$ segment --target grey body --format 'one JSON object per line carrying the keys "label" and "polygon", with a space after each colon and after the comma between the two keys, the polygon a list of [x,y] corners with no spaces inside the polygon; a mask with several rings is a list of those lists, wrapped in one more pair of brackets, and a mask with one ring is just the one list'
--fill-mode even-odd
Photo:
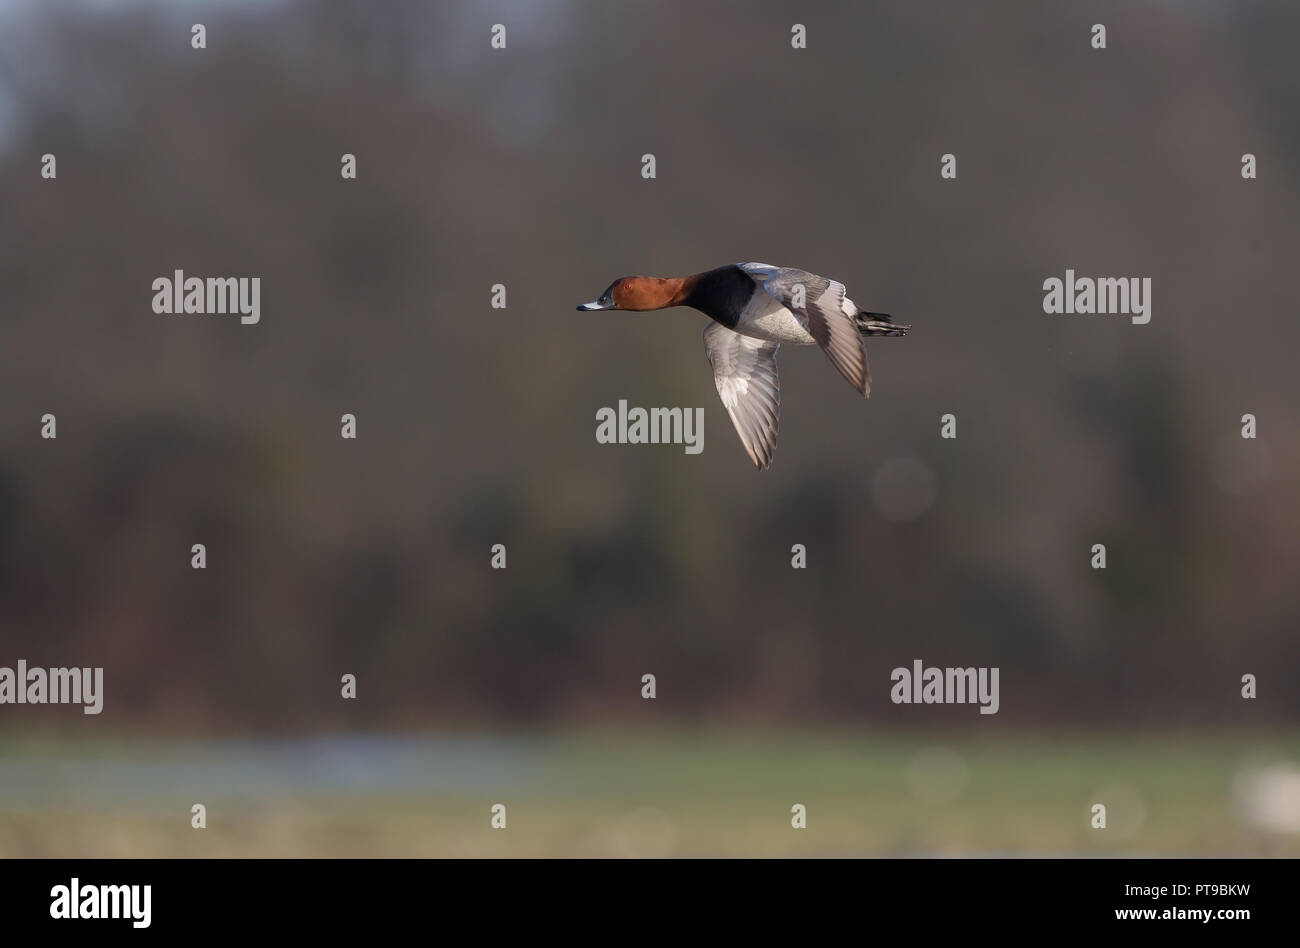
{"label": "grey body", "polygon": [[844,284],[805,271],[750,262],[710,273],[716,283],[728,285],[727,298],[736,299],[732,284],[737,270],[751,279],[755,288],[742,306],[696,305],[714,320],[704,331],[705,350],[715,374],[715,387],[751,460],[762,470],[771,464],[779,421],[780,399],[776,354],[781,344],[819,345],[847,381],[865,397],[870,393],[870,378],[863,335],[904,335],[909,327],[894,325],[885,315],[864,313],[845,294]]}

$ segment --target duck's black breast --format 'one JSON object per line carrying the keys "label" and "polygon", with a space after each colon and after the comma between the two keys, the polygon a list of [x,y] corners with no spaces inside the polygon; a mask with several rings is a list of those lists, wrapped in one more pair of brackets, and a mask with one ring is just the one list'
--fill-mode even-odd
{"label": "duck's black breast", "polygon": [[699,275],[694,287],[684,300],[682,304],[698,309],[725,327],[735,329],[742,311],[749,302],[756,288],[754,280],[738,266],[733,264],[707,271]]}

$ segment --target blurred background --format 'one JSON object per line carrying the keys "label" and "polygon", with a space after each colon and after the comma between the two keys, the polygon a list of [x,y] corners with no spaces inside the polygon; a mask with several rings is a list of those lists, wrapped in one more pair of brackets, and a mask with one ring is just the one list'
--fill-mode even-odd
{"label": "blurred background", "polygon": [[[1300,232],[1300,7],[1290,2],[691,2],[0,2],[0,665],[104,666],[105,710],[0,705],[0,856],[1300,854],[1300,526],[1295,249]],[[717,398],[694,312],[576,313],[617,275],[680,275],[747,259],[805,268],[843,280],[858,303],[914,325],[908,338],[871,341],[872,398],[858,399],[815,349],[782,351],[783,420],[774,468],[754,472]],[[1044,315],[1042,281],[1069,267],[1082,276],[1151,276],[1152,321]],[[262,278],[262,321],[153,314],[151,282],[173,272]],[[918,658],[931,665],[1001,667],[1001,709],[891,704],[890,670]],[[705,450],[596,444],[595,413],[618,404],[705,407]],[[489,828],[489,806],[508,805],[509,830]],[[208,806],[208,829],[190,829],[191,804]],[[1108,804],[1108,829],[1089,828],[1095,802]],[[808,830],[790,829],[793,804],[808,806]],[[340,438],[342,413],[357,415],[357,440]],[[488,568],[494,543],[506,544],[508,569]],[[1241,675],[1258,675],[1258,699],[1241,698]],[[340,698],[341,675],[357,675],[357,700]],[[942,414],[956,414],[958,438],[939,438]],[[342,154],[357,155],[357,180],[340,178]],[[1094,542],[1107,545],[1107,569],[1089,568]],[[1242,154],[1257,156],[1258,180],[1241,179]],[[808,49],[791,49],[791,24],[806,25]],[[40,439],[44,413],[57,415],[58,439]],[[1240,437],[1242,414],[1257,415],[1258,439]],[[942,154],[956,155],[958,178],[940,179]],[[190,545],[202,542],[208,568],[190,569]],[[207,49],[191,49],[191,24],[206,25]],[[808,569],[790,568],[793,544],[807,546]],[[1091,48],[1091,24],[1107,26],[1107,49]],[[57,180],[39,176],[44,153],[57,156]],[[645,673],[657,675],[657,699],[640,697]]]}

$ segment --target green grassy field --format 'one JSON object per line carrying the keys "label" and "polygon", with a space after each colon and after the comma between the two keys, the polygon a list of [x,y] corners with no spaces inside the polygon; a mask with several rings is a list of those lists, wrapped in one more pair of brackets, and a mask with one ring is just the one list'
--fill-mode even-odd
{"label": "green grassy field", "polygon": [[[1065,735],[992,740],[922,734],[635,731],[526,737],[346,738],[299,742],[118,742],[83,746],[50,739],[0,739],[0,856],[838,856],[1087,855],[1300,856],[1300,738],[1276,733],[1089,738]],[[191,829],[191,804],[207,806],[207,829]],[[1107,828],[1090,828],[1092,804],[1107,805]],[[490,807],[505,803],[507,827],[492,829]],[[790,826],[794,804],[806,806],[806,830]]]}

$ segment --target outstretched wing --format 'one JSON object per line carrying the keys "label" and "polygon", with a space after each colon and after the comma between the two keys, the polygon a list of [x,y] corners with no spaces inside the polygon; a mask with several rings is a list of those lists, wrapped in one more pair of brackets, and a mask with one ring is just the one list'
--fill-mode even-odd
{"label": "outstretched wing", "polygon": [[779,268],[752,264],[742,266],[771,296],[802,319],[817,343],[848,382],[865,397],[870,394],[870,377],[865,346],[856,323],[845,302],[845,286],[839,282],[795,268]]}
{"label": "outstretched wing", "polygon": [[780,407],[779,379],[775,356],[780,344],[738,334],[711,320],[703,334],[706,352],[714,372],[716,389],[750,458],[760,470],[769,466],[774,454]]}

